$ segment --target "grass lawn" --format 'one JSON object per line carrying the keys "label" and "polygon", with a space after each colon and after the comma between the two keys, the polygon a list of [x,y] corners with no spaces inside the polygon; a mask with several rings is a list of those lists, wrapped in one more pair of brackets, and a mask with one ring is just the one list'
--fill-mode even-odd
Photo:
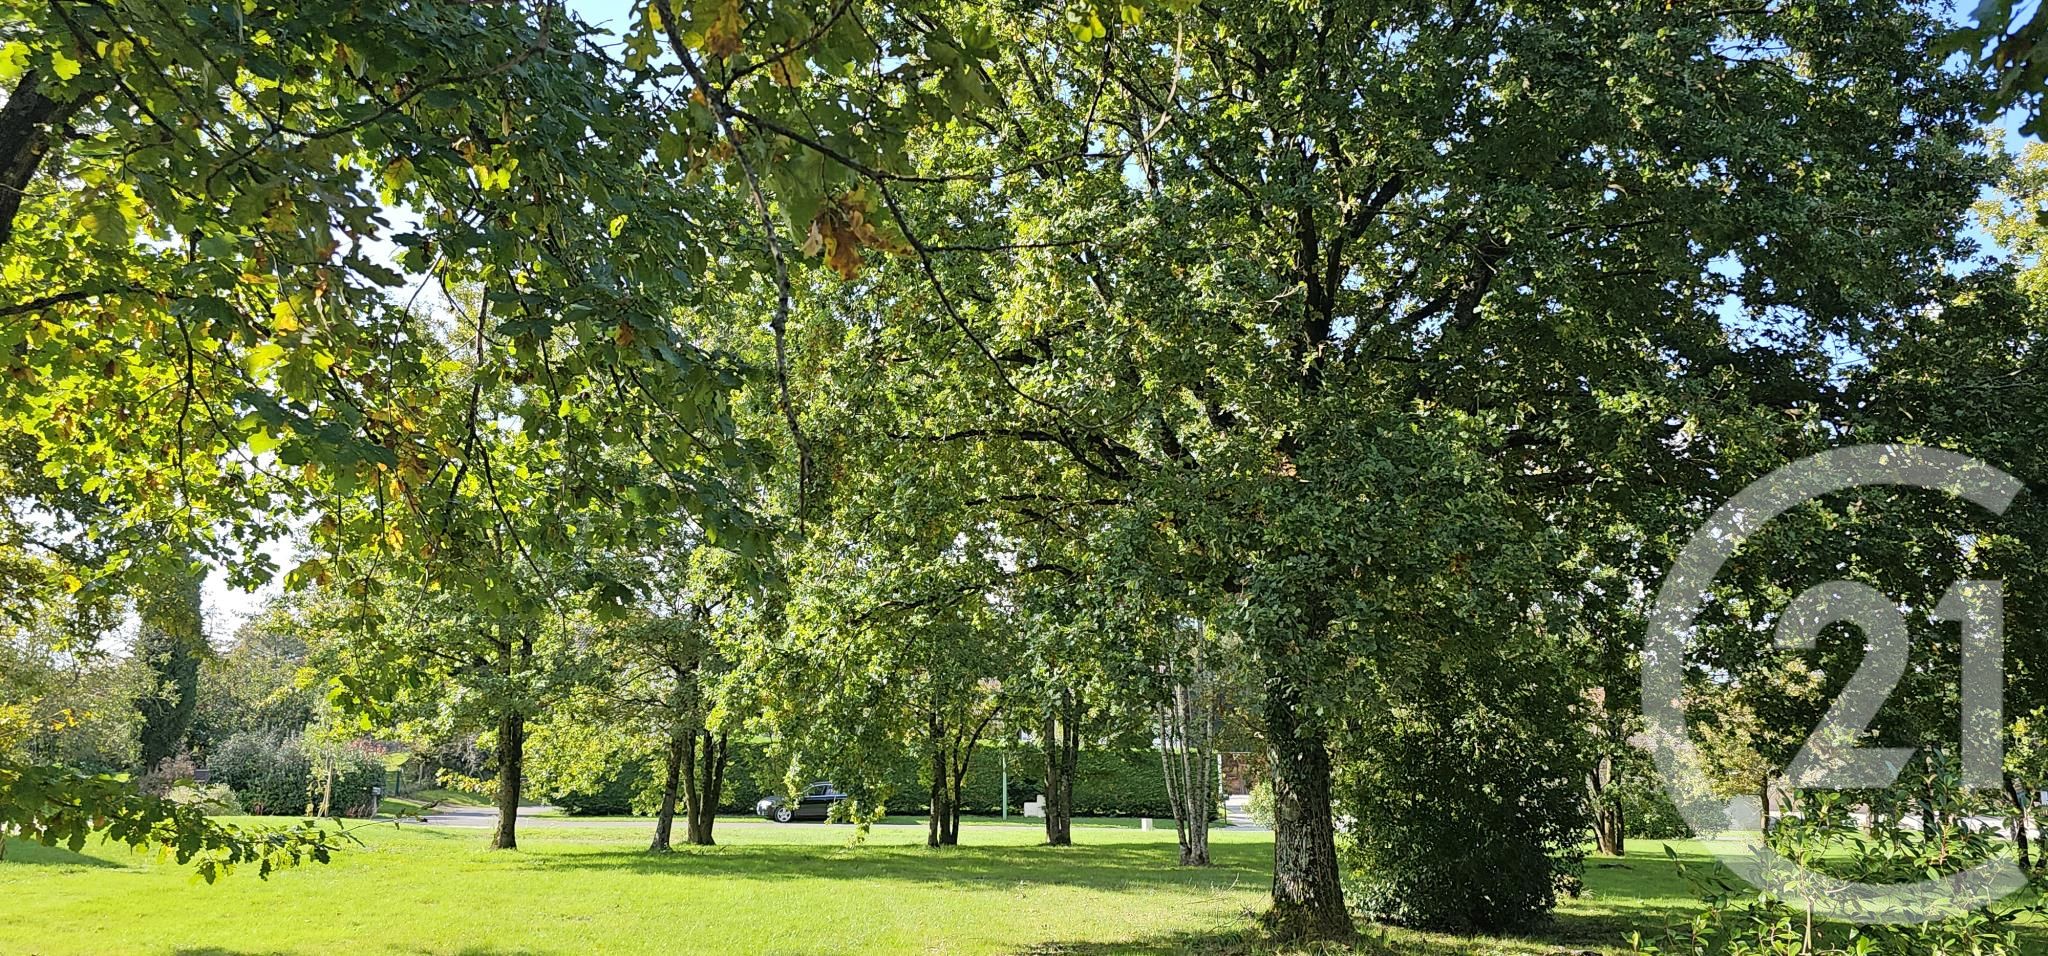
{"label": "grass lawn", "polygon": [[[247,956],[254,954],[439,954],[443,956],[539,956],[543,954],[1023,954],[1065,956],[1264,953],[1251,922],[1267,890],[1270,839],[1267,833],[1216,831],[1216,867],[1195,871],[1175,867],[1173,833],[1104,826],[1077,833],[1080,847],[1042,848],[1032,827],[968,824],[960,848],[930,852],[916,827],[878,827],[864,846],[846,846],[850,828],[721,820],[718,847],[654,857],[642,852],[647,835],[640,827],[529,826],[516,853],[490,853],[483,830],[379,824],[356,831],[364,842],[331,864],[281,874],[266,882],[241,872],[213,886],[195,883],[186,870],[96,844],[80,855],[12,842],[0,867],[0,954]],[[1471,939],[1368,930],[1365,950],[1429,956],[1610,951],[1629,928],[1652,929],[1690,909],[1686,887],[1655,843],[1639,842],[1625,861],[1589,861],[1586,896],[1562,904],[1554,928],[1536,940]]]}

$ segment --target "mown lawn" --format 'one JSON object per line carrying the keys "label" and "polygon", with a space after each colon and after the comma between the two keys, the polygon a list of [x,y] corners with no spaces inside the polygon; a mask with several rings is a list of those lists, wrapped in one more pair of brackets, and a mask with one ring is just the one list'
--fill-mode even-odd
{"label": "mown lawn", "polygon": [[[1040,832],[1028,827],[968,824],[960,848],[930,852],[916,827],[879,827],[864,846],[847,846],[850,828],[732,820],[719,824],[720,847],[650,857],[640,827],[527,827],[518,853],[490,853],[483,830],[376,824],[355,831],[364,842],[328,866],[288,872],[264,881],[239,873],[214,886],[198,885],[185,870],[111,847],[91,846],[81,855],[12,842],[0,867],[0,953],[183,956],[270,954],[438,954],[442,956],[539,956],[543,954],[1026,954],[1056,956],[1265,953],[1251,919],[1265,895],[1271,844],[1264,833],[1217,831],[1214,868],[1176,868],[1172,832],[1106,827],[1077,831],[1083,846],[1039,847]],[[1626,861],[1589,862],[1586,895],[1562,904],[1554,928],[1535,939],[1470,939],[1368,930],[1364,951],[1416,954],[1544,954],[1591,949],[1609,953],[1631,927],[1652,928],[1689,910],[1687,887],[1655,843],[1638,843]]]}

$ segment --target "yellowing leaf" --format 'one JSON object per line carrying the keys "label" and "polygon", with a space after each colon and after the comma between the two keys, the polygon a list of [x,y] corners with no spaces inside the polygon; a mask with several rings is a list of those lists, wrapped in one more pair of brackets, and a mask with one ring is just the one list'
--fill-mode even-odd
{"label": "yellowing leaf", "polygon": [[250,350],[248,358],[252,371],[261,372],[273,366],[282,359],[285,351],[284,347],[274,342],[266,342]]}
{"label": "yellowing leaf", "polygon": [[17,40],[0,45],[0,84],[11,86],[26,70],[29,50],[25,43]]}
{"label": "yellowing leaf", "polygon": [[744,25],[741,13],[739,0],[724,0],[716,15],[705,31],[702,48],[706,53],[719,58],[729,57],[741,51],[742,47],[740,35]]}
{"label": "yellowing leaf", "polygon": [[61,79],[67,81],[76,77],[82,69],[79,62],[71,58],[63,50],[52,50],[50,55],[53,72]]}

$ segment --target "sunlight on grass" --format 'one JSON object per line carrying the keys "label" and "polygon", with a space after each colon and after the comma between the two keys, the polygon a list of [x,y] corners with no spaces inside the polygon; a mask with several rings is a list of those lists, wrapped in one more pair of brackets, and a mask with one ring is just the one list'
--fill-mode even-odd
{"label": "sunlight on grass", "polygon": [[[514,854],[487,851],[484,830],[379,824],[353,830],[363,843],[327,866],[286,873],[264,882],[245,872],[211,887],[194,883],[187,871],[113,848],[90,845],[82,855],[14,843],[0,869],[0,952],[67,956],[115,952],[177,956],[338,953],[539,956],[543,954],[831,954],[904,953],[1057,956],[1269,954],[1251,919],[1265,901],[1270,863],[1269,834],[1218,830],[1214,868],[1177,868],[1172,833],[1105,826],[1081,832],[1079,847],[1045,847],[1036,828],[969,824],[959,848],[928,850],[917,827],[876,827],[863,845],[849,845],[852,827],[771,824],[735,818],[719,823],[720,846],[650,856],[644,829],[618,825],[529,827]],[[1530,938],[1469,938],[1365,927],[1360,951],[1427,956],[1547,956],[1561,952],[1616,953],[1630,929],[1652,931],[1698,907],[1660,842],[1636,841],[1626,860],[1589,859],[1583,896],[1562,901],[1552,926]],[[1712,865],[1697,844],[1673,843],[1688,865]]]}

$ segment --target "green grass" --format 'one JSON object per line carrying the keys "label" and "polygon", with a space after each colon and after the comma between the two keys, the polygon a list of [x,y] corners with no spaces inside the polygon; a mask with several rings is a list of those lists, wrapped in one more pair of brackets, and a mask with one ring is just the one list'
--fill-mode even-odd
{"label": "green grass", "polygon": [[[928,851],[920,828],[877,827],[865,845],[847,846],[851,828],[721,820],[718,846],[655,857],[642,851],[648,834],[639,827],[528,826],[519,852],[488,852],[483,830],[376,824],[353,831],[364,841],[328,865],[287,872],[264,882],[244,871],[210,887],[193,881],[188,871],[113,847],[90,845],[82,855],[12,842],[0,867],[0,953],[249,956],[256,954],[438,954],[442,956],[540,956],[544,954],[1023,954],[1065,956],[1268,953],[1253,925],[1269,883],[1270,841],[1267,833],[1216,831],[1214,868],[1177,868],[1172,832],[1105,827],[1077,831],[1078,847],[1044,847],[1035,828],[969,823],[960,848]],[[1654,929],[1693,910],[1687,887],[1657,843],[1637,842],[1625,861],[1588,861],[1585,896],[1563,902],[1552,928],[1533,939],[1464,938],[1369,930],[1361,952],[1534,956],[1585,950],[1612,952],[1630,928]],[[1706,862],[1697,847],[1675,844],[1690,861]]]}

